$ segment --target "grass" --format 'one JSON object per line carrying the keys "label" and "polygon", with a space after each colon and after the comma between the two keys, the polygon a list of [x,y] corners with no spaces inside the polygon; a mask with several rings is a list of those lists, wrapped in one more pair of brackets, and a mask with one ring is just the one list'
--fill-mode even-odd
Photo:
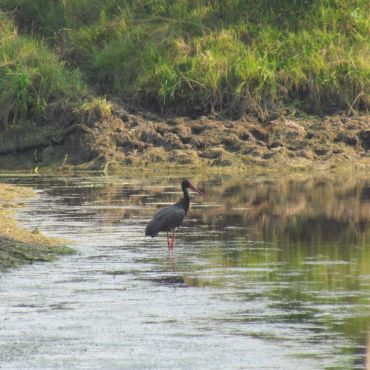
{"label": "grass", "polygon": [[[309,113],[331,112],[345,109],[350,112],[369,110],[370,63],[368,2],[364,0],[341,1],[337,0],[279,0],[275,1],[229,0],[225,1],[185,0],[172,1],[84,0],[69,2],[58,0],[0,0],[0,8],[13,14],[22,31],[42,39],[71,67],[79,69],[99,93],[116,95],[139,104],[164,111],[169,110],[179,113],[207,113],[217,110],[229,116],[240,116],[245,113],[252,113],[262,118],[282,107],[298,108]],[[30,86],[35,79],[35,73],[24,72],[24,62],[18,74],[8,76],[8,84],[14,88],[13,96],[17,102],[16,118],[24,115],[30,100],[36,112],[42,112],[47,105],[44,100],[29,96]],[[83,90],[83,80],[76,69],[66,69],[56,57],[39,42],[26,38],[17,42],[44,52],[38,60],[38,69],[47,60],[57,77],[66,76],[64,85],[59,88],[68,99],[75,99],[74,95],[68,95],[68,81],[75,80],[79,87],[74,93]],[[49,97],[51,87],[46,84],[44,96]],[[7,60],[15,59],[15,53],[11,53]],[[23,49],[15,43],[12,50]]]}
{"label": "grass", "polygon": [[81,73],[76,69],[68,69],[55,53],[48,49],[43,42],[26,35],[22,36],[18,35],[12,22],[0,11],[0,28],[1,32],[0,47],[0,127],[5,128],[14,123],[20,122],[35,121],[39,123],[46,122],[50,117],[51,111],[59,106],[66,106],[69,102],[78,105],[81,100],[88,95],[88,90]]}
{"label": "grass", "polygon": [[5,184],[0,184],[0,271],[6,268],[36,261],[49,261],[55,259],[57,255],[62,255],[74,253],[74,249],[67,246],[63,245],[64,241],[60,239],[48,237],[42,234],[36,229],[32,231],[21,227],[14,217],[15,209],[22,206],[25,199],[35,196],[33,189]]}
{"label": "grass", "polygon": [[90,118],[93,114],[94,114],[98,113],[101,117],[105,118],[109,118],[111,116],[112,112],[112,104],[107,101],[105,97],[101,98],[98,98],[94,97],[87,101],[86,101],[79,107],[78,112],[86,113]]}
{"label": "grass", "polygon": [[18,222],[14,219],[14,210],[17,208],[22,206],[25,199],[35,196],[35,194],[32,189],[5,184],[0,184],[0,236],[4,237],[24,243],[34,244],[55,245],[60,245],[63,241],[59,239],[47,237],[37,232],[33,232],[21,227]]}

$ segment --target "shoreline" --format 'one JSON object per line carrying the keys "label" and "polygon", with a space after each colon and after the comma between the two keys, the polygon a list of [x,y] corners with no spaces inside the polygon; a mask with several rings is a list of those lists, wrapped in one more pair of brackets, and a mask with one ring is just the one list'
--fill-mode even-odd
{"label": "shoreline", "polygon": [[[105,172],[114,168],[121,170],[127,169],[154,170],[181,168],[185,170],[230,173],[244,173],[256,168],[263,171],[287,169],[300,171],[321,168],[347,167],[370,168],[370,114],[350,116],[344,113],[322,117],[312,116],[282,116],[263,123],[251,115],[235,121],[214,116],[204,116],[196,118],[159,116],[149,112],[129,112],[125,107],[123,102],[117,102],[112,105],[112,111],[108,115],[98,111],[83,123],[70,125],[66,117],[64,133],[61,137],[59,123],[52,123],[46,127],[34,125],[28,127],[24,125],[11,127],[3,133],[0,143],[0,156],[3,170],[31,170],[37,173],[40,169],[93,170]],[[23,134],[19,135],[21,128]]]}
{"label": "shoreline", "polygon": [[60,239],[48,237],[42,234],[36,229],[32,231],[22,227],[14,216],[15,211],[20,207],[24,206],[24,201],[36,195],[32,189],[28,188],[0,183],[0,215],[1,219],[0,226],[0,271],[13,267],[16,267],[24,264],[36,262],[45,262],[54,260],[58,255],[62,255],[74,253],[74,249],[67,246]]}

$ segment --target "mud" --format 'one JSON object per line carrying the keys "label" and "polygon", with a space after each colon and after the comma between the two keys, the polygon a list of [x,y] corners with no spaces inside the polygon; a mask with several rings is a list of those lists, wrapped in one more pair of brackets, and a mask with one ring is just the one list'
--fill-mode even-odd
{"label": "mud", "polygon": [[359,166],[366,167],[370,165],[370,116],[365,114],[351,117],[344,113],[323,117],[292,117],[284,116],[262,123],[252,116],[237,120],[224,119],[214,116],[193,118],[183,117],[164,117],[147,112],[126,109],[124,104],[116,99],[112,104],[112,111],[108,114],[97,111],[91,114],[68,116],[61,128],[62,116],[54,123],[40,127],[31,124],[8,128],[0,140],[0,151],[1,167],[6,169],[50,167],[76,167],[88,169],[106,169],[111,166],[159,167],[184,166],[195,168],[202,168],[245,171],[251,166],[270,168],[288,167],[305,169],[318,165],[333,167],[342,166]]}

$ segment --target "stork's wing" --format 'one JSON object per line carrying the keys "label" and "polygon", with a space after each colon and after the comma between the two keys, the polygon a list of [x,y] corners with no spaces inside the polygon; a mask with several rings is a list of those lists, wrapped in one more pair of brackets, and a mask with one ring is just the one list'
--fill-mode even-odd
{"label": "stork's wing", "polygon": [[160,219],[165,216],[173,212],[177,212],[175,211],[179,208],[175,206],[177,205],[173,205],[161,209],[156,213],[154,214],[153,219]]}
{"label": "stork's wing", "polygon": [[169,231],[181,225],[182,222],[185,216],[185,210],[182,208],[175,205],[168,207],[164,208],[155,214],[152,221],[149,222],[146,229],[146,236],[155,236],[161,231]]}

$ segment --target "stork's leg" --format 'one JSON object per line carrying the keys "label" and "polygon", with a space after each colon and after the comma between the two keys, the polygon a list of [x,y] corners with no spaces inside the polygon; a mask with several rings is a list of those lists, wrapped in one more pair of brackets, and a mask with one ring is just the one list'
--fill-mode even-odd
{"label": "stork's leg", "polygon": [[168,251],[170,251],[171,247],[171,243],[168,231],[167,234],[167,239],[168,247]]}
{"label": "stork's leg", "polygon": [[174,249],[175,242],[176,236],[176,230],[174,227],[172,235],[172,240],[171,247],[173,251]]}

